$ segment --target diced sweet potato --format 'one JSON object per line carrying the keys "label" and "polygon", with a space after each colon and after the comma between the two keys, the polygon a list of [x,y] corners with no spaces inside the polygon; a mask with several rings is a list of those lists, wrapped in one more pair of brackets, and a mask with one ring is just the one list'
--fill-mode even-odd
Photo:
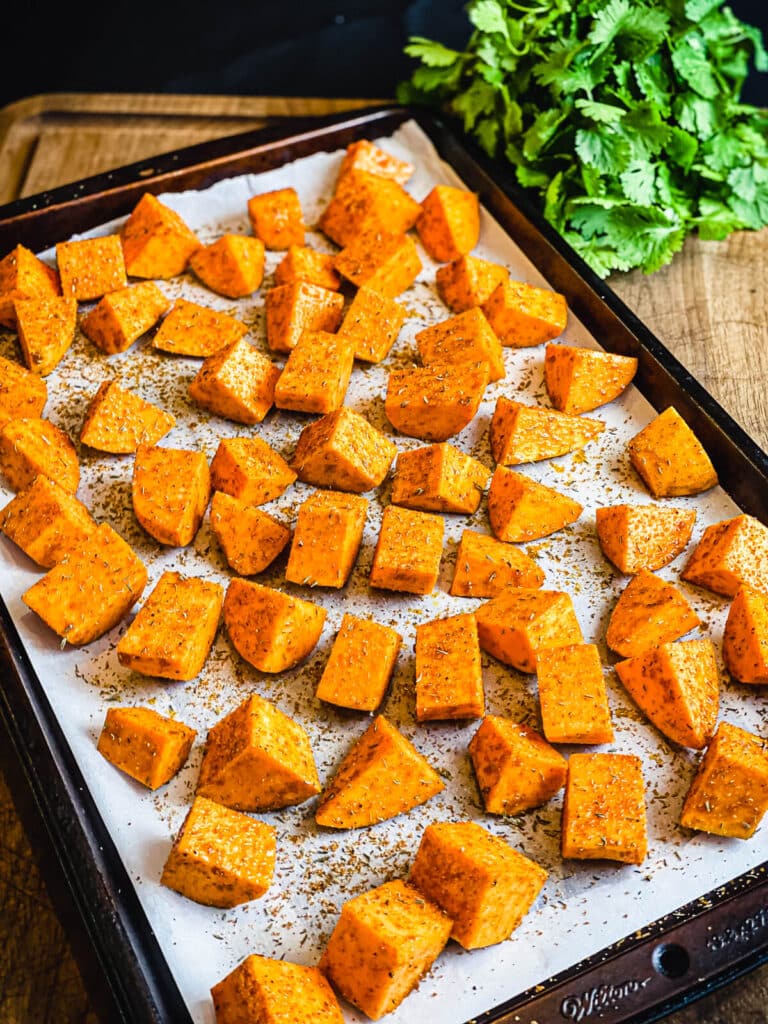
{"label": "diced sweet potato", "polygon": [[399,453],[392,487],[391,500],[393,504],[424,511],[434,511],[473,514],[479,506],[483,491],[490,477],[490,472],[482,463],[447,443],[442,443]]}
{"label": "diced sweet potato", "polygon": [[284,714],[274,704],[253,693],[209,730],[199,775],[197,794],[234,809],[248,811],[269,811],[300,803],[321,791],[313,755],[307,734],[299,724]]}
{"label": "diced sweet potato", "polygon": [[441,556],[444,524],[440,516],[390,505],[384,509],[369,581],[372,587],[418,594],[430,594],[437,583]]}
{"label": "diced sweet potato", "polygon": [[20,491],[30,486],[38,475],[45,475],[54,480],[67,492],[76,493],[79,483],[80,471],[76,451],[72,442],[65,432],[46,419],[26,418],[7,421],[0,429],[0,470],[13,490]]}
{"label": "diced sweet potato", "polygon": [[415,169],[413,164],[395,157],[378,146],[366,139],[360,139],[348,145],[339,172],[339,179],[343,178],[349,171],[364,171],[391,179],[403,186],[413,174]]}
{"label": "diced sweet potato", "polygon": [[640,758],[633,755],[602,753],[581,753],[571,755],[568,765],[568,778],[564,800],[562,832],[562,854],[564,858],[587,859],[608,859],[633,864],[641,864],[647,854],[645,791]]}
{"label": "diced sweet potato", "polygon": [[499,716],[490,715],[485,717],[469,744],[469,751],[485,811],[492,814],[515,815],[545,803],[565,785],[567,761],[532,728]]}
{"label": "diced sweet potato", "polygon": [[634,377],[638,366],[638,359],[597,350],[558,344],[547,344],[545,352],[544,376],[546,388],[552,404],[560,411],[574,415],[591,411],[614,400],[624,391]]}
{"label": "diced sweet potato", "polygon": [[47,384],[36,374],[31,372],[18,364],[0,356],[0,429],[9,421],[17,419],[37,419],[41,417],[47,400]]}
{"label": "diced sweet potato", "polygon": [[503,266],[469,255],[463,255],[449,264],[439,267],[436,273],[436,283],[438,292],[444,303],[456,314],[474,307],[479,307],[487,300],[498,285],[509,279],[509,271]]}
{"label": "diced sweet potato", "polygon": [[150,535],[163,544],[176,547],[184,547],[192,542],[201,524],[211,493],[210,471],[204,453],[180,449],[172,449],[156,446],[140,445],[135,456],[132,483],[132,499],[134,512],[139,523]]}
{"label": "diced sweet potato", "polygon": [[50,298],[61,294],[59,274],[42,261],[30,250],[22,245],[18,245],[0,261],[0,325],[11,328],[16,326],[15,301],[22,299],[38,298]]}
{"label": "diced sweet potato", "polygon": [[276,831],[274,827],[197,795],[172,846],[160,879],[161,884],[192,900],[208,906],[230,908],[263,896],[273,880],[276,851]]}
{"label": "diced sweet potato", "polygon": [[234,421],[251,425],[262,422],[274,403],[276,385],[280,375],[280,369],[243,337],[207,357],[189,387],[190,397],[200,405],[215,414]]}
{"label": "diced sweet potato", "polygon": [[196,577],[185,577],[176,572],[166,571],[162,575],[116,647],[120,664],[140,674],[175,680],[190,680],[199,675],[208,656],[217,632],[223,599],[223,589],[219,584]]}
{"label": "diced sweet potato", "polygon": [[248,330],[247,325],[227,314],[178,297],[152,339],[153,346],[160,350],[175,354],[197,357],[208,357],[225,348],[244,337]]}
{"label": "diced sweet potato", "polygon": [[82,332],[107,355],[125,351],[139,338],[153,327],[169,307],[169,302],[154,282],[147,281],[110,292],[103,297],[81,323]]}
{"label": "diced sweet potato", "polygon": [[419,624],[416,628],[415,661],[416,683],[416,716],[418,721],[477,718],[482,717],[485,710],[481,658],[475,617],[472,613],[456,615]]}
{"label": "diced sweet potato", "polygon": [[338,290],[341,284],[341,277],[333,266],[334,254],[321,252],[300,244],[291,244],[285,256],[276,267],[274,277],[276,287],[296,282],[304,281],[328,290]]}
{"label": "diced sweet potato", "polygon": [[302,585],[341,588],[346,584],[355,562],[361,543],[368,505],[367,499],[356,495],[333,491],[316,491],[300,506],[286,572],[286,580]]}
{"label": "diced sweet potato", "polygon": [[384,716],[378,715],[353,745],[343,760],[320,798],[316,813],[317,824],[342,829],[365,827],[394,817],[424,803],[443,789],[444,785],[438,774],[408,740],[384,717]]}
{"label": "diced sweet potato", "polygon": [[509,587],[475,610],[481,648],[503,662],[525,672],[536,672],[538,651],[584,642],[570,596],[564,592],[516,587]]}
{"label": "diced sweet potato", "polygon": [[423,246],[433,259],[440,262],[449,262],[469,253],[478,242],[480,231],[479,203],[477,194],[460,188],[446,185],[436,185],[421,203],[421,212],[416,223],[416,228]]}
{"label": "diced sweet potato", "polygon": [[368,362],[377,363],[384,359],[391,349],[408,314],[407,309],[393,299],[381,294],[364,285],[356,293],[349,307],[339,330],[339,334],[354,340],[354,358]]}
{"label": "diced sweet potato", "polygon": [[45,568],[51,568],[67,554],[76,551],[90,537],[96,526],[87,508],[70,493],[46,476],[39,475],[30,486],[16,495],[0,512],[0,530],[24,551],[26,555]]}
{"label": "diced sweet potato", "polygon": [[56,246],[56,255],[60,277],[62,294],[82,302],[100,298],[107,293],[127,286],[126,271],[120,239],[117,234],[100,237],[60,243]]}
{"label": "diced sweet potato", "polygon": [[617,664],[615,669],[623,685],[640,709],[664,736],[682,746],[700,749],[706,746],[714,732],[719,706],[719,678],[713,643],[708,638],[668,643],[651,649],[635,657]]}
{"label": "diced sweet potato", "polygon": [[136,205],[122,228],[120,236],[127,273],[133,277],[166,279],[182,273],[186,268],[190,257],[201,245],[197,237],[177,212],[167,206],[150,193],[145,193]]}
{"label": "diced sweet potato", "polygon": [[537,659],[537,677],[543,732],[550,743],[587,744],[609,743],[614,739],[611,718],[598,648],[592,644],[576,644],[562,647],[540,650]]}
{"label": "diced sweet potato", "polygon": [[34,373],[45,377],[57,366],[72,344],[76,327],[77,302],[73,297],[42,296],[34,298],[17,299],[14,304],[17,327],[25,364]]}
{"label": "diced sweet potato", "polygon": [[296,479],[296,474],[282,457],[260,438],[255,437],[222,438],[211,465],[211,480],[213,489],[230,495],[249,505],[261,505],[281,495]]}
{"label": "diced sweet potato", "polygon": [[626,658],[631,658],[642,653],[649,648],[673,641],[700,625],[700,620],[682,593],[672,584],[645,570],[641,570],[631,580],[621,595],[611,615],[606,634],[606,642],[609,648]]}
{"label": "diced sweet potato", "polygon": [[197,732],[176,719],[168,718],[149,708],[139,707],[112,707],[107,710],[106,718],[98,742],[98,750],[104,757],[118,768],[153,791],[168,782],[186,762]]}
{"label": "diced sweet potato", "polygon": [[347,244],[335,258],[334,266],[341,275],[358,287],[366,286],[370,289],[387,297],[395,298],[412,285],[421,270],[421,263],[414,241],[408,236],[377,228],[363,231]]}
{"label": "diced sweet potato", "polygon": [[336,410],[343,404],[354,364],[354,342],[348,337],[322,331],[304,331],[289,355],[286,364],[275,385],[275,403],[278,408],[300,412],[325,414]]}
{"label": "diced sweet potato", "polygon": [[489,536],[464,529],[457,549],[455,570],[450,590],[451,595],[463,597],[492,598],[508,587],[538,588],[544,583],[544,573],[533,560],[518,548]]}
{"label": "diced sweet potato", "polygon": [[311,652],[320,638],[327,611],[322,607],[270,588],[235,577],[228,586],[224,604],[224,619],[231,642],[241,656],[260,671],[274,674],[293,667]]}
{"label": "diced sweet potato", "polygon": [[234,571],[243,576],[258,574],[268,567],[282,551],[291,539],[291,530],[265,512],[223,492],[216,490],[213,495],[210,507],[210,524],[228,563]]}
{"label": "diced sweet potato", "polygon": [[501,380],[505,375],[504,357],[500,343],[480,308],[474,308],[421,330],[415,337],[420,359],[424,365],[454,365],[459,362],[486,361],[489,366],[489,381]]}
{"label": "diced sweet potato", "polygon": [[426,973],[445,945],[451,933],[452,921],[435,905],[412,886],[397,879],[347,901],[320,961],[320,966],[340,994],[374,1021],[398,1007]]}
{"label": "diced sweet potato", "polygon": [[743,839],[751,838],[768,809],[768,748],[765,739],[726,722],[721,722],[700,764],[685,800],[680,820],[682,827],[699,830],[717,835]]}
{"label": "diced sweet potato", "polygon": [[567,307],[565,298],[562,294],[516,281],[503,280],[482,305],[482,309],[502,345],[519,348],[536,346],[559,336],[565,330],[567,319]]}
{"label": "diced sweet potato", "polygon": [[499,465],[493,475],[488,495],[488,513],[491,526],[496,537],[500,540],[510,542],[524,542],[547,536],[576,521],[584,510],[579,502],[526,476]]}
{"label": "diced sweet potato", "polygon": [[231,298],[239,298],[251,295],[260,287],[263,278],[265,249],[263,242],[258,238],[228,233],[209,245],[201,247],[190,256],[189,266],[198,278],[209,288],[218,294]]}
{"label": "diced sweet potato", "polygon": [[529,406],[500,396],[497,400],[490,428],[491,450],[496,463],[506,466],[538,461],[563,455],[582,448],[602,434],[606,426],[603,421],[573,416],[538,406]]}
{"label": "diced sweet potato", "polygon": [[343,407],[307,425],[301,432],[291,463],[301,481],[340,490],[361,493],[381,485],[397,453],[396,446],[361,415],[349,408]]}
{"label": "diced sweet potato", "polygon": [[267,341],[271,351],[287,353],[293,350],[304,330],[335,332],[342,320],[344,297],[335,291],[304,281],[296,281],[268,290],[265,300]]}
{"label": "diced sweet potato", "polygon": [[319,227],[329,238],[340,246],[346,246],[365,231],[385,230],[402,235],[414,225],[421,212],[421,206],[393,179],[359,170],[348,170],[338,181],[335,193],[319,220]]}
{"label": "diced sweet potato", "polygon": [[98,450],[113,453],[134,453],[141,444],[154,445],[172,429],[176,422],[175,418],[170,414],[122,388],[114,381],[105,381],[99,387],[89,405],[80,435],[81,443]]}
{"label": "diced sweet potato", "polygon": [[671,405],[627,443],[630,461],[654,497],[665,497],[697,494],[716,485],[718,481],[716,472],[706,452],[690,428],[675,409]]}
{"label": "diced sweet potato", "polygon": [[234,970],[211,989],[217,1024],[283,1024],[292,1018],[317,1024],[343,1024],[344,1018],[334,993],[325,977],[318,968],[303,966],[280,959],[274,960],[254,954],[249,956]]}
{"label": "diced sweet potato", "polygon": [[687,546],[696,518],[696,509],[661,507],[655,504],[642,505],[620,505],[597,508],[595,514],[598,539],[604,555],[623,573],[634,574],[643,569],[651,571],[661,568],[677,556]]}
{"label": "diced sweet potato", "polygon": [[681,575],[683,579],[729,597],[734,596],[741,585],[745,585],[768,594],[768,527],[752,516],[741,514],[707,527],[692,554]]}
{"label": "diced sweet potato", "polygon": [[147,581],[146,569],[129,545],[105,523],[94,530],[88,539],[74,551],[66,555],[22,596],[22,600],[63,640],[73,645],[88,644],[116,626],[142,594]]}
{"label": "diced sweet potato", "polygon": [[303,246],[305,231],[304,217],[298,194],[294,188],[288,187],[256,195],[249,199],[247,205],[248,214],[254,234],[270,250],[286,250],[292,245]]}
{"label": "diced sweet potato", "polygon": [[505,841],[474,822],[440,822],[428,826],[424,831],[408,880],[453,920],[451,937],[466,949],[482,948],[506,940],[518,926],[535,901],[547,878],[547,872],[539,865],[515,850]]}
{"label": "diced sweet potato", "polygon": [[403,638],[395,630],[371,620],[345,614],[315,694],[318,699],[347,709],[372,712],[376,710],[384,698]]}
{"label": "diced sweet potato", "polygon": [[729,610],[723,637],[723,655],[727,670],[738,682],[752,684],[768,684],[768,595],[742,585],[737,592]]}
{"label": "diced sweet potato", "polygon": [[392,371],[389,376],[385,404],[385,412],[390,422],[400,433],[428,441],[444,441],[458,433],[471,422],[478,409],[488,383],[489,367],[487,362],[463,362],[454,366],[436,366]]}

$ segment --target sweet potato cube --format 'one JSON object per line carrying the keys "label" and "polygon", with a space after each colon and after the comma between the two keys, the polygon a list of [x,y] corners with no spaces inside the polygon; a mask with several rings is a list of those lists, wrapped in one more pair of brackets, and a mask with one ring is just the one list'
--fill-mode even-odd
{"label": "sweet potato cube", "polygon": [[322,607],[270,588],[235,577],[228,586],[224,604],[224,619],[231,642],[241,656],[260,671],[274,674],[293,667],[311,652],[320,638],[327,611]]}
{"label": "sweet potato cube", "polygon": [[211,493],[210,471],[204,453],[180,449],[171,449],[158,446],[140,445],[135,457],[132,481],[132,499],[134,512],[139,523],[150,535],[163,544],[176,547],[184,547],[192,542],[201,524]]}
{"label": "sweet potato cube", "polygon": [[303,246],[305,231],[304,217],[298,194],[294,188],[288,187],[252,196],[248,201],[247,209],[254,235],[263,242],[266,249],[273,250],[285,250],[292,246]]}
{"label": "sweet potato cube", "polygon": [[345,614],[315,694],[318,699],[347,709],[372,712],[376,710],[384,698],[403,638],[394,630],[371,620]]}
{"label": "sweet potato cube", "polygon": [[22,299],[38,298],[51,298],[61,294],[59,274],[42,261],[30,250],[22,245],[18,245],[0,261],[0,325],[13,329],[16,324],[15,302]]}
{"label": "sweet potato cube", "polygon": [[565,297],[561,294],[545,288],[540,288],[516,281],[506,280],[500,283],[482,305],[482,309],[502,345],[516,348],[536,346],[559,336],[565,329],[568,315]]}
{"label": "sweet potato cube", "polygon": [[479,203],[477,194],[460,188],[446,185],[436,185],[422,202],[420,214],[416,223],[416,228],[423,246],[433,259],[440,262],[449,262],[469,253],[478,242],[480,231]]}
{"label": "sweet potato cube", "polygon": [[185,577],[176,572],[165,571],[162,575],[116,647],[120,664],[138,673],[173,680],[190,680],[199,675],[208,656],[217,632],[223,599],[223,590],[220,585],[197,577]]}
{"label": "sweet potato cube", "polygon": [[672,584],[645,570],[641,570],[631,580],[621,595],[611,615],[606,634],[607,646],[627,659],[642,653],[649,648],[673,641],[700,625],[700,620],[682,593]]}
{"label": "sweet potato cube", "polygon": [[349,170],[338,180],[335,192],[319,221],[319,227],[333,241],[340,246],[347,246],[363,232],[385,230],[397,234],[404,234],[416,223],[422,207],[393,179],[359,170]]}
{"label": "sweet potato cube", "polygon": [[350,749],[320,798],[316,813],[317,824],[328,827],[344,829],[369,826],[394,817],[424,803],[445,788],[441,778],[409,741],[383,716],[379,714]]}
{"label": "sweet potato cube", "polygon": [[587,744],[610,743],[613,739],[613,731],[605,684],[598,649],[593,644],[577,644],[541,650],[537,659],[537,677],[543,732],[550,743]]}
{"label": "sweet potato cube", "polygon": [[469,752],[486,813],[514,815],[545,803],[565,785],[567,761],[532,728],[499,716],[490,715],[485,717],[469,744]]}
{"label": "sweet potato cube", "polygon": [[257,437],[222,438],[211,465],[211,482],[214,490],[223,492],[249,505],[261,505],[281,495],[296,479],[296,475],[287,462],[264,441]]}
{"label": "sweet potato cube", "polygon": [[504,357],[500,343],[480,308],[474,308],[433,325],[417,333],[415,338],[420,358],[424,365],[453,365],[458,362],[485,361],[489,366],[489,381],[501,380],[505,375]]}
{"label": "sweet potato cube", "polygon": [[602,753],[579,753],[571,755],[568,764],[568,778],[564,800],[562,824],[562,854],[564,858],[585,859],[608,859],[638,865],[645,859],[647,848],[645,794],[641,760],[633,755]]}
{"label": "sweet potato cube", "polygon": [[414,173],[414,165],[409,162],[399,159],[366,139],[360,139],[348,145],[339,172],[339,179],[343,178],[348,171],[363,171],[391,179],[403,186]]}
{"label": "sweet potato cube", "polygon": [[679,822],[685,827],[718,835],[746,839],[753,835],[768,809],[768,747],[764,738],[722,721],[703,758],[686,797]]}
{"label": "sweet potato cube", "polygon": [[243,338],[219,350],[207,358],[189,386],[189,396],[200,405],[216,415],[249,425],[260,423],[265,417],[274,403],[276,385],[280,375],[279,368]]}
{"label": "sweet potato cube", "polygon": [[103,297],[81,323],[82,332],[107,355],[125,351],[140,337],[153,327],[169,307],[169,302],[154,282],[146,281],[111,292]]}
{"label": "sweet potato cube", "polygon": [[565,495],[524,475],[499,465],[493,475],[488,495],[488,513],[491,526],[496,537],[500,540],[510,542],[524,542],[547,536],[576,521],[584,510],[580,503]]}
{"label": "sweet potato cube", "polygon": [[274,278],[276,287],[303,281],[328,290],[338,290],[341,284],[341,278],[333,265],[334,255],[317,251],[308,246],[292,244],[275,270]]}
{"label": "sweet potato cube", "polygon": [[745,585],[768,594],[768,527],[752,516],[742,514],[707,527],[692,554],[681,575],[683,579],[723,595],[733,597],[741,586]]}
{"label": "sweet potato cube", "polygon": [[89,405],[80,435],[81,443],[97,450],[112,453],[134,453],[141,444],[154,445],[172,429],[176,422],[175,418],[170,414],[122,388],[114,381],[105,381],[99,387]]}
{"label": "sweet potato cube", "polygon": [[136,205],[122,228],[120,235],[127,274],[133,277],[166,279],[182,273],[186,268],[190,257],[201,245],[197,237],[177,212],[164,204],[150,193],[145,193]]}
{"label": "sweet potato cube", "polygon": [[251,295],[259,288],[263,280],[265,249],[264,244],[259,238],[228,233],[209,245],[201,247],[190,256],[189,265],[197,277],[210,289],[218,294],[231,298],[239,298]]}
{"label": "sweet potato cube", "polygon": [[23,550],[26,555],[45,568],[51,568],[67,554],[76,551],[90,537],[96,526],[87,508],[80,501],[54,481],[40,474],[30,486],[16,495],[0,512],[0,530],[12,541]]}
{"label": "sweet potato cube", "polygon": [[334,489],[361,493],[381,485],[397,453],[396,446],[360,414],[345,406],[307,425],[300,434],[291,464],[301,480],[318,486],[326,486]]}
{"label": "sweet potato cube", "polygon": [[544,377],[548,395],[555,408],[565,413],[576,415],[593,410],[614,400],[623,392],[635,376],[638,365],[637,358],[591,349],[560,344],[547,344],[545,353]]}
{"label": "sweet potato cube", "polygon": [[718,481],[716,472],[706,452],[690,428],[675,409],[671,405],[627,443],[630,461],[654,497],[664,497],[696,494],[715,486]]}
{"label": "sweet potato cube", "polygon": [[286,580],[302,585],[341,588],[346,584],[357,557],[362,538],[368,506],[368,500],[357,495],[334,491],[316,491],[300,506],[286,572]]}
{"label": "sweet potato cube", "polygon": [[356,359],[372,363],[377,363],[384,359],[391,349],[408,314],[407,309],[393,299],[379,293],[364,285],[356,293],[339,329],[339,334],[354,340],[354,355]]}
{"label": "sweet potato cube", "polygon": [[733,678],[742,683],[768,683],[768,596],[743,585],[737,592],[729,611],[723,637],[723,655],[727,669]]}
{"label": "sweet potato cube", "polygon": [[369,581],[372,587],[418,594],[430,594],[437,582],[441,560],[444,524],[440,516],[390,505],[384,509]]}
{"label": "sweet potato cube", "polygon": [[341,275],[358,287],[366,286],[370,289],[385,296],[395,298],[412,285],[421,270],[421,262],[414,242],[409,236],[378,228],[363,231],[347,244],[335,258],[334,266]]}
{"label": "sweet potato cube", "polygon": [[464,529],[457,549],[456,564],[450,591],[453,596],[481,598],[492,598],[508,587],[538,588],[544,583],[544,573],[533,560],[518,548],[489,536]]}
{"label": "sweet potato cube", "polygon": [[152,339],[153,347],[169,353],[197,357],[208,357],[239,340],[249,331],[247,325],[227,314],[178,297]]}
{"label": "sweet potato cube", "polygon": [[14,304],[17,327],[25,364],[29,370],[42,376],[48,375],[59,363],[70,347],[74,338],[76,325],[77,302],[73,297],[41,296],[36,298],[17,299]]}
{"label": "sweet potato cube", "polygon": [[291,537],[291,530],[265,512],[221,491],[214,491],[210,507],[210,525],[230,566],[237,574],[245,576],[258,574],[267,568],[287,545]]}
{"label": "sweet potato cube", "polygon": [[442,442],[458,433],[471,422],[480,405],[488,382],[489,367],[487,362],[463,362],[453,366],[443,365],[392,371],[389,376],[385,404],[385,412],[390,422],[400,433],[427,441]]}
{"label": "sweet potato cube", "polygon": [[335,995],[326,978],[318,968],[303,966],[280,959],[274,960],[254,954],[249,956],[233,971],[214,986],[211,990],[217,1024],[286,1024],[292,1018],[317,1024],[343,1024],[344,1018]]}
{"label": "sweet potato cube", "polygon": [[541,650],[581,643],[583,639],[570,596],[564,592],[516,587],[509,587],[475,610],[481,648],[501,661],[523,672],[536,672],[538,654]]}
{"label": "sweet potato cube", "polygon": [[428,826],[424,831],[408,880],[453,920],[451,937],[466,949],[482,948],[507,939],[520,923],[535,901],[547,878],[547,872],[539,865],[514,849],[505,841],[474,822],[440,822]]}
{"label": "sweet potato cube", "polygon": [[416,682],[416,716],[418,721],[479,718],[484,714],[485,708],[481,659],[476,620],[473,614],[460,614],[420,624],[416,628],[415,660]]}
{"label": "sweet potato cube", "polygon": [[447,443],[442,443],[399,453],[392,488],[391,500],[393,504],[424,511],[435,511],[473,514],[479,506],[483,491],[490,477],[490,472],[482,463]]}
{"label": "sweet potato cube", "polygon": [[335,332],[342,320],[344,297],[335,291],[304,281],[296,281],[267,290],[265,301],[267,342],[272,351],[286,353],[292,351],[304,330]]}
{"label": "sweet potato cube", "polygon": [[67,554],[22,596],[22,600],[61,638],[72,645],[84,645],[96,639],[117,625],[141,595],[147,581],[146,569],[129,545],[106,523],[95,529],[87,540],[75,550]]}
{"label": "sweet potato cube", "polygon": [[0,429],[0,470],[13,490],[20,491],[30,486],[38,475],[44,475],[54,480],[65,490],[73,494],[78,490],[80,473],[78,459],[73,443],[65,432],[46,419],[29,418],[9,420]]}
{"label": "sweet potato cube", "polygon": [[700,749],[706,746],[714,732],[719,708],[719,678],[713,643],[708,638],[663,644],[617,664],[616,671],[623,685],[640,709],[665,737],[682,746]]}
{"label": "sweet potato cube", "polygon": [[487,300],[498,285],[509,279],[509,271],[504,267],[486,260],[464,254],[450,263],[438,268],[436,275],[437,290],[444,303],[455,313],[460,313],[473,307],[479,307]]}
{"label": "sweet potato cube", "polygon": [[168,782],[180,769],[187,759],[196,735],[195,730],[176,720],[168,718],[149,708],[137,707],[110,707],[107,712],[104,724],[98,741],[98,751],[109,761],[121,770],[153,791]]}
{"label": "sweet potato cube", "polygon": [[696,518],[696,509],[661,507],[655,504],[629,506],[624,504],[596,509],[595,514],[598,539],[604,555],[623,573],[634,574],[643,569],[651,571],[661,568],[677,556],[687,546]]}
{"label": "sweet potato cube", "polygon": [[498,464],[507,466],[553,458],[581,449],[601,434],[606,427],[603,421],[572,416],[539,406],[529,406],[500,396],[497,400],[490,428],[490,440],[493,457]]}
{"label": "sweet potato cube", "polygon": [[197,795],[172,846],[160,879],[161,884],[196,902],[213,907],[230,908],[263,896],[273,880],[276,851],[276,831],[274,827]]}
{"label": "sweet potato cube", "polygon": [[289,355],[284,368],[275,385],[275,403],[278,408],[300,412],[325,414],[339,408],[343,404],[354,364],[354,343],[347,337],[323,331],[304,331]]}
{"label": "sweet potato cube", "polygon": [[248,811],[268,811],[300,803],[319,792],[320,787],[313,755],[307,734],[299,724],[280,711],[276,706],[258,695],[253,694],[209,730],[199,775],[197,794],[234,809]]}
{"label": "sweet potato cube", "polygon": [[37,419],[41,417],[47,400],[47,384],[36,374],[31,372],[15,362],[0,356],[0,429],[9,421],[16,419]]}
{"label": "sweet potato cube", "polygon": [[119,235],[109,235],[100,237],[60,243],[56,245],[56,255],[60,277],[62,294],[82,302],[99,299],[105,294],[127,286],[126,269]]}

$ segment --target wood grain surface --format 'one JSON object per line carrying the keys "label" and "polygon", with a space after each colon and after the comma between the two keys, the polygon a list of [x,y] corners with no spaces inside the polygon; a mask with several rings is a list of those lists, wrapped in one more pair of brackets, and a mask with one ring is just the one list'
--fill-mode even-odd
{"label": "wood grain surface", "polygon": [[[107,95],[36,96],[0,110],[0,203],[186,145],[255,128],[273,118],[327,113],[387,101],[201,96]],[[768,273],[768,230],[756,233],[739,233],[720,243],[690,239],[671,265],[649,276],[638,273],[614,276],[608,283],[762,447],[768,449],[768,305],[764,299]],[[97,1024],[66,940],[50,904],[4,782],[0,778],[0,1023],[10,1024]],[[669,1024],[756,1024],[768,1021],[768,970],[768,965],[668,1018]]]}

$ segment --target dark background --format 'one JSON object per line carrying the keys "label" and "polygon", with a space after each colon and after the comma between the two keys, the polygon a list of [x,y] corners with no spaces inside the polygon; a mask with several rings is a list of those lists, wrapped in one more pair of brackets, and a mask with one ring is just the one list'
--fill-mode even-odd
{"label": "dark background", "polygon": [[[378,98],[393,97],[397,83],[409,75],[411,62],[401,54],[409,35],[424,35],[461,49],[471,30],[460,0],[370,0],[353,3],[307,0],[302,5],[285,0],[252,0],[248,5],[230,0],[156,0],[152,5],[142,0],[89,0],[73,3],[31,2],[13,6],[12,29],[4,19],[6,52],[0,80],[0,106],[24,97],[48,92],[160,92]],[[768,0],[734,0],[730,5],[737,15],[768,32]],[[768,106],[768,74],[751,74],[742,99]],[[19,59],[12,73],[10,57],[15,46]]]}

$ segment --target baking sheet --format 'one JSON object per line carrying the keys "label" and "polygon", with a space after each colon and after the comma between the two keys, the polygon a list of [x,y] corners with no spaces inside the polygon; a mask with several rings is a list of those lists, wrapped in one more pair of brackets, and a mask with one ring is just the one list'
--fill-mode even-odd
{"label": "baking sheet", "polygon": [[[477,722],[418,725],[414,720],[413,643],[416,623],[477,606],[478,602],[447,595],[458,538],[465,527],[488,530],[486,516],[446,516],[445,556],[437,591],[424,598],[368,590],[367,581],[382,506],[388,499],[387,483],[371,499],[363,546],[350,583],[341,594],[284,584],[284,557],[258,579],[323,604],[329,614],[319,645],[304,665],[277,678],[263,675],[240,660],[222,633],[199,680],[182,684],[143,679],[119,667],[114,648],[127,623],[85,649],[60,651],[58,640],[19,600],[39,572],[3,537],[0,588],[195,1021],[214,1021],[208,989],[251,951],[315,964],[345,898],[407,872],[424,827],[431,821],[475,819],[545,866],[551,875],[535,908],[507,943],[468,954],[452,943],[414,994],[389,1019],[459,1024],[760,863],[765,858],[765,828],[748,843],[682,832],[675,824],[698,754],[673,749],[641,718],[609,668],[605,668],[617,739],[608,749],[642,755],[648,793],[650,854],[643,866],[565,862],[559,856],[560,799],[512,820],[483,815],[466,751]],[[369,724],[368,717],[337,711],[314,700],[314,689],[344,610],[393,624],[406,640],[384,710],[441,773],[447,785],[443,793],[408,815],[365,830],[336,833],[314,827],[314,801],[262,817],[278,828],[278,861],[274,885],[263,899],[226,912],[198,906],[157,884],[167,852],[191,800],[206,730],[255,688],[308,728],[322,783],[329,779],[343,754]],[[604,665],[611,661],[602,641],[608,615],[625,582],[603,561],[593,532],[596,505],[650,500],[628,467],[625,444],[655,413],[633,387],[618,401],[594,413],[609,424],[601,439],[579,454],[521,468],[524,473],[575,496],[586,508],[579,522],[527,548],[547,572],[545,586],[571,592],[586,641],[600,643]],[[254,430],[207,415],[188,401],[186,390],[200,362],[156,353],[145,338],[127,353],[107,358],[81,336],[51,377],[48,416],[77,437],[88,402],[102,380],[112,377],[173,412],[179,424],[162,442],[169,447],[199,447],[211,458],[221,437],[257,433],[288,457],[308,417],[274,411]],[[106,763],[94,748],[109,703],[148,704],[198,729],[194,753],[178,777],[156,794],[149,793]],[[256,192],[293,185],[300,195],[308,224],[315,223],[331,194],[342,153],[320,153],[269,173],[226,180],[205,191],[163,196],[207,242],[227,231],[249,231],[245,201]],[[135,524],[130,505],[131,459],[83,451],[81,496],[99,521],[109,521],[130,541],[148,566],[151,585],[170,568],[227,582],[231,575],[205,522],[192,547],[164,551]],[[384,366],[356,368],[346,402],[389,434],[382,401],[389,369],[415,360],[414,333],[450,315],[433,290],[436,265],[421,251],[424,270],[404,300],[414,314]],[[451,441],[492,467],[486,430],[498,394],[546,403],[542,348],[505,352],[507,378],[490,386],[474,423]],[[535,681],[484,657],[487,711],[538,725]],[[408,190],[421,200],[435,183],[461,184],[415,123],[407,123],[381,145],[418,165]],[[159,284],[163,290],[231,312],[251,325],[251,338],[264,349],[263,300],[280,254],[271,253],[263,287],[251,298],[234,301],[219,298],[187,276]],[[544,284],[534,267],[486,214],[476,254],[506,264],[518,279]],[[763,734],[765,714],[754,691],[723,685],[721,718]],[[703,496],[674,502],[698,508],[693,544],[705,526],[737,511],[727,495],[716,489]],[[727,602],[681,584],[719,648]],[[312,488],[298,483],[266,508],[289,521]],[[596,343],[572,316],[563,340],[580,344]],[[685,554],[659,574],[675,581]],[[333,248],[319,233],[307,239],[319,249]],[[17,343],[7,335],[0,352],[14,355]],[[395,438],[401,450],[421,446],[415,439]],[[366,1019],[346,1006],[348,1021]],[[117,221],[89,234],[113,231]]]}

